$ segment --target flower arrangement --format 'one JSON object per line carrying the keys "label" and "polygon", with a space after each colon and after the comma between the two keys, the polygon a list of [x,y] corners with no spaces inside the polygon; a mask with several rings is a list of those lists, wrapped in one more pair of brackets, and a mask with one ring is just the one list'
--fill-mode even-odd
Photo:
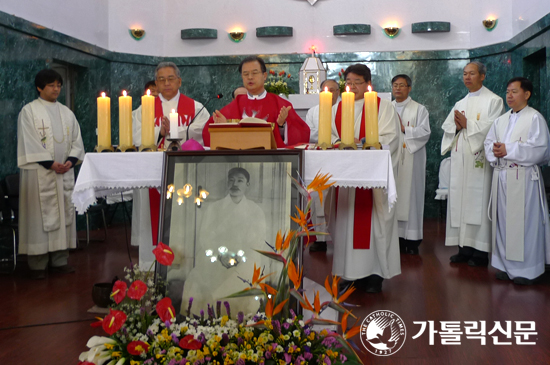
{"label": "flower arrangement", "polygon": [[286,71],[281,71],[277,74],[274,70],[269,70],[269,74],[264,86],[267,92],[273,93],[278,95],[283,93],[287,98],[289,94],[294,93],[294,89],[290,88],[285,80],[291,80],[291,74],[286,74]]}
{"label": "flower arrangement", "polygon": [[345,92],[346,85],[344,75],[345,70],[342,68],[338,74],[339,78],[338,83],[340,91],[340,93]]}
{"label": "flower arrangement", "polygon": [[[149,277],[151,269],[145,273],[134,267],[126,277],[130,284],[120,281],[115,282],[112,294],[116,304],[107,316],[91,326],[101,327],[110,337],[94,336],[86,343],[89,350],[79,355],[80,364],[87,365],[177,365],[190,364],[239,365],[256,364],[273,365],[296,364],[360,364],[361,361],[351,346],[357,347],[349,339],[359,332],[360,326],[353,325],[348,330],[348,318],[355,316],[344,305],[344,301],[356,289],[352,287],[341,294],[338,290],[339,277],[326,277],[325,288],[332,297],[330,301],[320,303],[319,292],[314,293],[313,300],[301,287],[303,271],[297,270],[294,260],[301,236],[320,233],[309,231],[312,227],[306,218],[311,206],[311,192],[317,191],[322,202],[322,191],[335,183],[329,183],[330,176],[318,174],[307,187],[293,178],[293,182],[307,199],[308,203],[305,212],[300,210],[292,219],[300,227],[298,231],[278,232],[275,244],[270,251],[257,251],[266,256],[284,263],[275,287],[267,284],[266,279],[275,273],[265,274],[255,264],[251,280],[242,280],[248,284],[247,288],[229,297],[257,296],[262,298],[263,307],[261,312],[245,315],[240,311],[234,319],[228,302],[218,301],[215,307],[208,305],[207,312],[201,309],[198,316],[192,314],[192,297],[189,302],[186,315],[176,321],[175,310],[169,297],[161,298],[159,284],[155,285]],[[174,256],[173,251],[162,242],[153,251],[158,264],[171,266]],[[294,297],[304,309],[313,312],[313,317],[305,319],[287,307],[290,296]],[[344,314],[339,322],[323,319],[320,315],[328,306]],[[317,331],[312,327],[317,324],[340,325],[342,334],[327,330]]]}

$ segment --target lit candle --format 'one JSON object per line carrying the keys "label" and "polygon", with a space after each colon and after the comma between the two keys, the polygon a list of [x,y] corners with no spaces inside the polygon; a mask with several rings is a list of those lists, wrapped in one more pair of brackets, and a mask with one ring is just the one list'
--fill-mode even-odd
{"label": "lit candle", "polygon": [[111,125],[110,102],[110,98],[106,96],[105,92],[102,92],[100,97],[97,98],[97,119],[98,147],[111,147]]}
{"label": "lit candle", "polygon": [[346,92],[342,93],[341,121],[341,142],[348,145],[351,145],[355,143],[354,141],[355,134],[354,129],[355,117],[354,112],[355,98],[355,94],[349,91],[349,86],[346,86]]}
{"label": "lit candle", "polygon": [[175,109],[172,109],[172,111],[169,115],[170,125],[170,135],[171,139],[175,139],[179,138],[178,125],[179,116]]}
{"label": "lit candle", "polygon": [[368,92],[364,92],[364,106],[365,128],[365,143],[368,145],[374,145],[379,142],[378,125],[378,103],[377,92],[372,91],[371,86],[368,86]]}
{"label": "lit candle", "polygon": [[151,146],[155,145],[154,136],[154,101],[155,97],[150,94],[150,90],[147,90],[147,95],[142,96],[141,100],[142,104],[141,110],[142,114],[141,137],[141,146]]}
{"label": "lit candle", "polygon": [[119,97],[119,146],[133,146],[132,125],[132,97],[127,95],[127,93],[124,89],[123,96]]}
{"label": "lit candle", "polygon": [[330,145],[331,143],[332,104],[332,93],[328,91],[328,87],[325,87],[325,90],[319,94],[319,124],[318,143],[319,145],[324,144]]}

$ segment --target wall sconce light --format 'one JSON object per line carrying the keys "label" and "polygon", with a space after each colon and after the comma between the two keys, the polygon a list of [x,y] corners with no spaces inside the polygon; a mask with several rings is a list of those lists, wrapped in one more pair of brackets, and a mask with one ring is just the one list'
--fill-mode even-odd
{"label": "wall sconce light", "polygon": [[486,19],[481,22],[487,31],[492,31],[496,26],[498,22],[498,19]]}
{"label": "wall sconce light", "polygon": [[384,29],[384,33],[390,38],[394,38],[395,37],[399,34],[400,28],[399,28],[395,26],[390,26],[392,27],[386,27],[382,29]]}
{"label": "wall sconce light", "polygon": [[234,31],[228,33],[229,37],[233,42],[238,43],[245,39],[246,35],[246,33],[242,31]]}
{"label": "wall sconce light", "polygon": [[129,29],[130,34],[134,39],[139,41],[140,40],[145,36],[145,30],[143,29],[133,28],[135,29]]}

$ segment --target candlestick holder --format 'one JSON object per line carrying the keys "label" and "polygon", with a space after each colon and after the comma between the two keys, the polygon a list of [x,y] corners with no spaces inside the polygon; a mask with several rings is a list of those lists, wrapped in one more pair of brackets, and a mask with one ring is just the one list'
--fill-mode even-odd
{"label": "candlestick holder", "polygon": [[121,145],[123,146],[118,146],[116,149],[117,152],[136,152],[137,150],[136,146],[133,145],[129,146]]}
{"label": "candlestick holder", "polygon": [[94,148],[94,152],[99,152],[97,153],[106,152],[114,152],[115,150],[113,146],[97,146]]}
{"label": "candlestick holder", "polygon": [[346,144],[342,142],[341,142],[338,147],[339,150],[348,149],[352,149],[357,150],[357,144],[355,143],[350,144]]}
{"label": "candlestick holder", "polygon": [[153,144],[154,145],[146,145],[140,146],[139,151],[140,152],[156,152],[158,150],[157,146]]}
{"label": "candlestick holder", "polygon": [[170,143],[166,149],[166,151],[170,151],[174,152],[182,150],[181,149],[181,141],[184,139],[180,138],[167,138],[166,140],[170,141]]}
{"label": "candlestick holder", "polygon": [[323,150],[332,149],[333,147],[333,145],[329,143],[324,142],[320,144],[319,143],[315,144],[315,149],[319,148]]}
{"label": "candlestick holder", "polygon": [[378,150],[382,150],[382,147],[380,143],[378,142],[374,143],[376,144],[370,144],[364,143],[362,147],[363,150],[366,150],[371,148],[372,147],[373,147]]}

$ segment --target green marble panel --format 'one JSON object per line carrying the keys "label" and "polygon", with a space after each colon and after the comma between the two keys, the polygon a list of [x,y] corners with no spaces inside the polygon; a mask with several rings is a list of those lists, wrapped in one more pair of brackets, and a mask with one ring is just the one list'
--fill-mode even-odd
{"label": "green marble panel", "polygon": [[344,24],[338,25],[333,26],[333,35],[366,35],[371,34],[371,26],[368,24]]}
{"label": "green marble panel", "polygon": [[259,37],[292,37],[293,35],[293,29],[292,27],[284,26],[270,26],[266,27],[260,27],[256,28],[256,36]]}
{"label": "green marble panel", "polygon": [[189,29],[185,29],[181,30],[181,39],[187,40],[188,39],[217,39],[217,29],[203,28],[191,28]]}
{"label": "green marble panel", "polygon": [[446,32],[450,32],[451,25],[450,22],[419,22],[412,24],[412,33],[427,33]]}

